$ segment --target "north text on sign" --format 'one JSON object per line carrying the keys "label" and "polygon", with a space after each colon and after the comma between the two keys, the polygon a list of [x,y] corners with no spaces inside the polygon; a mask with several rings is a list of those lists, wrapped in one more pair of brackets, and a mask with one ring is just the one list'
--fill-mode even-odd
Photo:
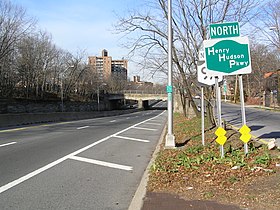
{"label": "north text on sign", "polygon": [[236,37],[240,35],[239,26],[238,22],[233,22],[231,23],[227,23],[215,24],[211,24],[210,27],[210,37],[213,38],[221,38],[232,37]]}

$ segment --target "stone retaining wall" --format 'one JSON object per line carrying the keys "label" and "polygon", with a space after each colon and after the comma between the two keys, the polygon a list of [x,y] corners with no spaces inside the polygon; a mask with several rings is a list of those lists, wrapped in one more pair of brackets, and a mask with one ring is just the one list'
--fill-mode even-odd
{"label": "stone retaining wall", "polygon": [[[62,110],[62,105],[61,101],[36,101],[17,99],[19,100],[13,99],[15,100],[0,99],[0,114],[13,113],[30,113],[61,112]],[[96,111],[98,110],[98,106],[96,101],[92,102],[77,102],[65,101],[63,104],[63,110],[67,112],[81,112]],[[110,110],[110,105],[107,103],[102,102],[104,101],[100,101],[99,106],[99,110]]]}
{"label": "stone retaining wall", "polygon": [[68,121],[74,120],[89,119],[93,118],[111,116],[129,113],[138,111],[140,110],[135,109],[131,109],[129,110],[121,110],[107,111],[79,112],[65,112],[37,113],[32,113],[10,114],[1,114],[0,117],[0,128],[8,127],[13,126],[23,125],[39,123],[53,122]]}

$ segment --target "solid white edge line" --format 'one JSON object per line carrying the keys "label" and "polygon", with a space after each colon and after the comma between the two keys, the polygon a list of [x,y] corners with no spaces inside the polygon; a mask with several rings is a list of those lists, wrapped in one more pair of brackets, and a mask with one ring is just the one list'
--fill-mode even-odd
{"label": "solid white edge line", "polygon": [[12,142],[8,143],[0,145],[0,147],[8,146],[9,145],[16,144],[18,142]]}
{"label": "solid white edge line", "polygon": [[128,137],[120,136],[113,136],[113,137],[122,139],[136,141],[148,143],[151,141],[148,140],[140,139]]}
{"label": "solid white edge line", "polygon": [[106,137],[87,146],[67,155],[40,168],[28,174],[9,183],[0,187],[0,194],[17,185],[33,177],[62,162],[94,146],[105,141],[114,136],[124,132],[130,129],[143,123],[156,118],[162,115],[165,111],[156,116],[139,123],[138,123],[120,131],[112,135]]}
{"label": "solid white edge line", "polygon": [[123,170],[129,171],[133,170],[133,167],[129,166],[122,165],[108,162],[101,161],[87,158],[75,156],[73,156],[69,158],[75,160],[89,163],[102,166],[118,169]]}
{"label": "solid white edge line", "polygon": [[78,130],[83,129],[90,127],[91,126],[82,126],[84,127],[79,127],[77,128]]}

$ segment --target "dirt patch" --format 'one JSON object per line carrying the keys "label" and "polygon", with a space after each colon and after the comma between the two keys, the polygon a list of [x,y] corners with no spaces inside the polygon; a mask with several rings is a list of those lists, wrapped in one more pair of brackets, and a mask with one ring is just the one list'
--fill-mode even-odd
{"label": "dirt patch", "polygon": [[204,209],[211,210],[242,210],[238,207],[233,205],[228,205],[220,204],[216,202],[212,201],[190,200],[185,200],[181,198],[178,196],[165,193],[157,193],[149,192],[144,203],[142,210],[154,210],[158,209],[163,210],[178,210],[182,209],[187,210],[185,209],[192,210],[206,210]]}
{"label": "dirt patch", "polygon": [[155,162],[151,167],[148,186],[148,191],[156,193],[170,193],[186,200],[203,200],[216,201],[222,204],[233,204],[242,208],[255,209],[279,209],[280,203],[280,168],[276,166],[280,161],[280,154],[279,150],[270,151],[265,146],[253,141],[249,141],[249,154],[245,156],[243,148],[243,142],[239,139],[240,134],[233,130],[227,129],[226,135],[228,139],[224,147],[225,153],[225,157],[221,159],[219,147],[215,141],[216,137],[214,133],[217,128],[207,128],[205,135],[205,141],[206,145],[202,146],[201,140],[200,119],[187,119],[178,114],[174,116],[174,132],[176,140],[176,144],[181,146],[173,150],[167,150],[161,149]]}

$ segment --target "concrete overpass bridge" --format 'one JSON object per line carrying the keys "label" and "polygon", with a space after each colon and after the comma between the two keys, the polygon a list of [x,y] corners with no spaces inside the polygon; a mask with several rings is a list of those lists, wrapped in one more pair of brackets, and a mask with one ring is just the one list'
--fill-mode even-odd
{"label": "concrete overpass bridge", "polygon": [[138,105],[138,108],[148,108],[149,106],[149,102],[154,101],[162,100],[165,101],[167,100],[167,93],[165,93],[161,91],[153,91],[131,90],[126,90],[120,93],[110,93],[108,96],[108,100],[112,103],[119,103],[116,101],[123,101],[123,104],[126,104],[126,101],[130,100],[133,101],[137,101]]}

